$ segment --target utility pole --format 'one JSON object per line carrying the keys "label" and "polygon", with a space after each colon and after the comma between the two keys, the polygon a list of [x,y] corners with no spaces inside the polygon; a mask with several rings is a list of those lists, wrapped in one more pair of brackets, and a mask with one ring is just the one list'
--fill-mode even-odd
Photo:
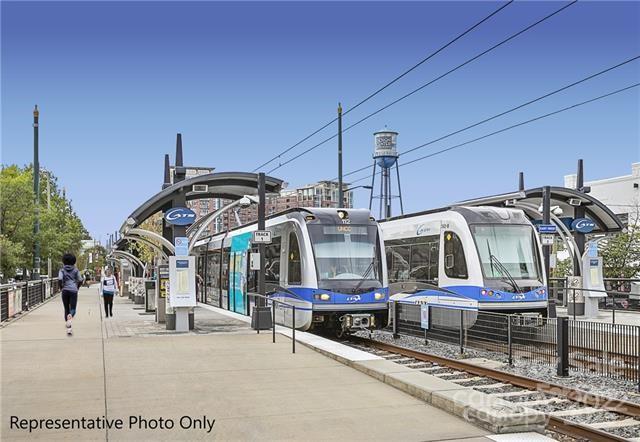
{"label": "utility pole", "polygon": [[33,113],[34,154],[33,163],[34,191],[35,216],[34,229],[34,240],[33,263],[32,279],[36,280],[40,280],[40,242],[39,238],[40,226],[39,214],[40,196],[40,181],[39,176],[40,172],[39,159],[39,112],[36,104]]}
{"label": "utility pole", "polygon": [[337,207],[339,208],[344,205],[343,184],[342,158],[342,108],[340,102],[338,105],[338,202]]}

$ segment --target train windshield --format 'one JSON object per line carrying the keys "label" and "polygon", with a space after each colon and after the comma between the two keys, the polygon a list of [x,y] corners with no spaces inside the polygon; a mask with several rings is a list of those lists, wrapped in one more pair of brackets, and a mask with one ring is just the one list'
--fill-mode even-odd
{"label": "train windshield", "polygon": [[539,275],[538,256],[531,226],[521,225],[471,225],[471,230],[475,240],[485,278],[502,278],[506,276],[510,276],[515,279],[537,279]]}
{"label": "train windshield", "polygon": [[[361,281],[369,281],[366,285],[370,287],[372,281],[381,281],[381,274],[378,241],[378,230],[376,225],[309,225],[308,228],[314,252],[319,282],[329,282],[328,286],[336,286],[330,282],[342,282],[353,281],[357,284]],[[374,287],[380,287],[377,283]]]}

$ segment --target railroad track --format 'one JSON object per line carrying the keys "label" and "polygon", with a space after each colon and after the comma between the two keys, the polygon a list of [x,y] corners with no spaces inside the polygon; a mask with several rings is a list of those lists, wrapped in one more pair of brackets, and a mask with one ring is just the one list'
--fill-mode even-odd
{"label": "railroad track", "polygon": [[[386,359],[482,392],[527,407],[542,411],[547,417],[547,430],[575,438],[597,442],[612,441],[640,441],[640,404],[600,396],[556,384],[541,382],[537,380],[485,367],[478,366],[462,361],[429,354],[357,336],[349,336],[349,342],[353,347],[373,353]],[[589,423],[573,421],[572,417],[588,420]]]}

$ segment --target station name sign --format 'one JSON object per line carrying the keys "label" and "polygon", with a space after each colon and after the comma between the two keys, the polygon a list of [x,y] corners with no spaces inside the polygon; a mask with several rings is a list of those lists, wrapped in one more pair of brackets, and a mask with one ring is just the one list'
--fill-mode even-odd
{"label": "station name sign", "polygon": [[196,216],[195,212],[188,208],[184,207],[175,207],[170,209],[165,213],[164,218],[169,224],[176,225],[189,225],[195,222]]}
{"label": "station name sign", "polygon": [[552,224],[541,224],[539,225],[538,226],[538,231],[542,234],[552,234],[557,232],[557,230],[556,225]]}

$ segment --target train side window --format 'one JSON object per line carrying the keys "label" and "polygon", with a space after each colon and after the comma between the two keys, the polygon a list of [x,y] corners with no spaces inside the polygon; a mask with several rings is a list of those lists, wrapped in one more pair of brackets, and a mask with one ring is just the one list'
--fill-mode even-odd
{"label": "train side window", "polygon": [[439,268],[439,241],[435,241],[428,244],[429,248],[429,280],[437,285]]}
{"label": "train side window", "polygon": [[398,246],[389,248],[393,257],[393,261],[389,276],[389,280],[393,282],[404,281],[408,280],[410,269],[410,250],[409,246]]}
{"label": "train side window", "polygon": [[424,282],[429,279],[429,244],[425,243],[418,244],[411,245],[411,266],[410,279],[415,281]]}
{"label": "train side window", "polygon": [[451,231],[444,232],[445,272],[448,277],[460,279],[468,279],[468,273],[464,251],[460,237],[455,233]]}
{"label": "train side window", "polygon": [[295,232],[290,232],[289,239],[288,269],[288,284],[293,285],[298,285],[302,284],[301,277],[301,263],[300,250],[298,241],[297,236]]}
{"label": "train side window", "polygon": [[280,264],[281,242],[281,237],[274,237],[271,244],[266,245],[265,250],[265,281],[271,283],[279,285],[280,279]]}

